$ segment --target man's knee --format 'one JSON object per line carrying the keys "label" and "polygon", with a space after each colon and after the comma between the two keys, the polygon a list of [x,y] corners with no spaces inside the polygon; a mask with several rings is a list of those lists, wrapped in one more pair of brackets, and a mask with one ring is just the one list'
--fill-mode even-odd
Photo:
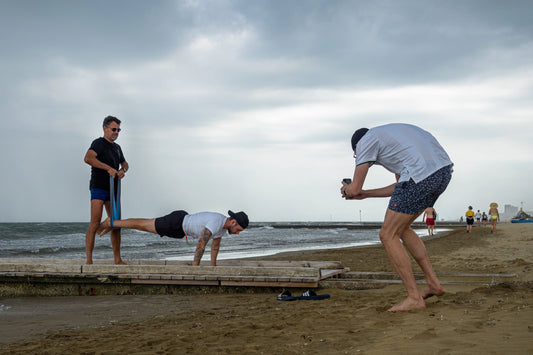
{"label": "man's knee", "polygon": [[399,235],[394,229],[382,228],[379,233],[379,237],[382,244],[385,244],[395,239],[399,238]]}

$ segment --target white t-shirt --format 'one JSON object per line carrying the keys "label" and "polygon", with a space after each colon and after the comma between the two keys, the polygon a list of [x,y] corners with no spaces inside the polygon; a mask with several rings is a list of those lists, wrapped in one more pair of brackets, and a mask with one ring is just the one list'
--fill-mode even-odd
{"label": "white t-shirt", "polygon": [[383,166],[392,173],[400,175],[399,182],[407,181],[412,178],[417,183],[423,180],[441,168],[453,164],[445,151],[435,138],[428,132],[416,126],[408,124],[388,124],[369,129],[356,145],[356,165],[370,162]]}
{"label": "white t-shirt", "polygon": [[227,230],[223,228],[225,222],[227,217],[221,214],[212,212],[202,212],[194,214],[185,215],[182,225],[184,231],[188,237],[196,238],[196,239],[200,237],[204,228],[207,228],[212,234],[212,238],[215,239],[220,238],[226,234],[227,234]]}

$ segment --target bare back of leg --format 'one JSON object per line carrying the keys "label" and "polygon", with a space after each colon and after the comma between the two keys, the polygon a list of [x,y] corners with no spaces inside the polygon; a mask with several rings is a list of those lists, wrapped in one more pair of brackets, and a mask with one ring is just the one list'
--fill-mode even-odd
{"label": "bare back of leg", "polygon": [[408,295],[407,299],[388,310],[392,312],[403,311],[425,308],[425,303],[418,289],[411,265],[411,261],[400,239],[409,228],[411,224],[419,215],[412,215],[396,212],[388,209],[385,218],[380,234],[380,239],[385,249],[392,264],[402,280],[407,291]]}

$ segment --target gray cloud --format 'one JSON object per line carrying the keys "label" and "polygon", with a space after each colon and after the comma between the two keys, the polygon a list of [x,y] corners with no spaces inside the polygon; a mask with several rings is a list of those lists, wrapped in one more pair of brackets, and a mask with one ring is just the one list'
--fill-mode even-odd
{"label": "gray cloud", "polygon": [[[344,201],[338,199],[338,179],[353,172],[348,140],[355,128],[402,121],[418,124],[433,132],[449,150],[457,165],[456,174],[443,208],[448,217],[454,215],[456,206],[463,204],[470,178],[480,183],[472,199],[498,198],[513,201],[530,198],[520,183],[531,173],[522,168],[530,163],[531,139],[526,128],[531,124],[533,86],[530,82],[533,32],[529,15],[533,6],[529,1],[514,1],[511,5],[497,1],[239,1],[5,1],[0,4],[0,41],[4,47],[0,54],[0,115],[3,125],[0,136],[5,172],[0,179],[2,201],[10,201],[0,211],[0,220],[86,220],[89,168],[81,161],[91,141],[101,134],[101,120],[110,113],[122,118],[124,130],[119,140],[132,167],[124,198],[133,216],[162,213],[171,208],[211,209],[237,205],[250,209],[258,219],[351,218]],[[500,171],[516,170],[517,184],[506,185],[498,196],[484,197],[491,185],[486,177],[493,175],[494,158]],[[364,201],[366,218],[381,219],[384,208],[381,202]],[[374,182],[386,183],[390,176],[376,169]],[[507,176],[498,173],[495,180],[504,183]],[[282,200],[284,215],[276,215]],[[474,157],[466,158],[465,150],[475,152]]]}

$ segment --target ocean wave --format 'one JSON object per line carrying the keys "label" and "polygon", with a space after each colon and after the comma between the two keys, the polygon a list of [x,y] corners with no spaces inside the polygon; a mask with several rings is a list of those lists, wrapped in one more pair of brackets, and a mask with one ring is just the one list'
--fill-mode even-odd
{"label": "ocean wave", "polygon": [[59,246],[55,247],[48,246],[50,247],[45,247],[26,249],[20,249],[4,250],[3,253],[4,254],[10,255],[14,257],[27,256],[36,256],[36,255],[48,257],[52,257],[58,254],[69,254],[75,252],[84,252],[85,248],[84,247],[63,247]]}

